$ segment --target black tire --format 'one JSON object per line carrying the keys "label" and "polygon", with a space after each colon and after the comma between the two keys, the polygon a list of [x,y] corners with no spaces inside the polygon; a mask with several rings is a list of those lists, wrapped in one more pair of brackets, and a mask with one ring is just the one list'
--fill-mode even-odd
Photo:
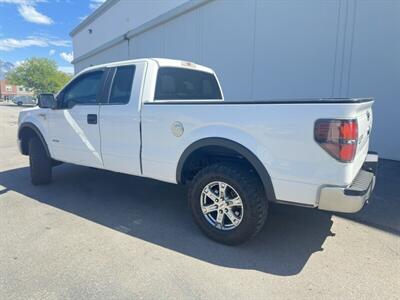
{"label": "black tire", "polygon": [[[268,208],[268,202],[260,180],[256,174],[238,165],[218,163],[207,167],[198,172],[191,183],[189,189],[189,202],[193,216],[197,224],[204,233],[210,238],[220,243],[231,245],[235,245],[243,243],[257,234],[263,226],[266,220]],[[225,182],[236,190],[241,198],[244,210],[242,220],[236,228],[229,230],[222,230],[214,226],[208,222],[203,214],[201,207],[201,195],[204,188],[210,183],[216,181]]]}
{"label": "black tire", "polygon": [[36,137],[32,137],[29,141],[29,158],[30,164],[31,180],[32,184],[36,185],[40,185],[49,184],[52,179],[52,160],[47,154],[43,144],[40,139]]}
{"label": "black tire", "polygon": [[22,106],[22,102],[18,102],[17,104],[18,106]]}

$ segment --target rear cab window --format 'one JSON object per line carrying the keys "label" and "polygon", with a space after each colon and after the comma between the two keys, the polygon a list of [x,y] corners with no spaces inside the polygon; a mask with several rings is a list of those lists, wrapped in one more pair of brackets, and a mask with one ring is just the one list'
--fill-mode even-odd
{"label": "rear cab window", "polygon": [[222,100],[222,95],[218,83],[214,74],[201,71],[175,67],[162,67],[158,70],[154,100]]}
{"label": "rear cab window", "polygon": [[116,68],[115,74],[113,79],[109,96],[108,104],[126,104],[130,101],[133,80],[135,73],[135,65],[129,65],[127,66],[121,66]]}

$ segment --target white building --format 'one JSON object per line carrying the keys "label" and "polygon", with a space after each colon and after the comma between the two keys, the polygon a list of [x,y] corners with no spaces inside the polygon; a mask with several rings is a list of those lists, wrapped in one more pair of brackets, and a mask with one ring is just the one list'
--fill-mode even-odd
{"label": "white building", "polygon": [[374,109],[374,128],[371,148],[379,152],[383,158],[400,160],[400,1],[395,0],[197,0],[108,0],[71,32],[75,58],[73,62],[76,72],[88,66],[108,62],[143,57],[165,57],[187,60],[206,65],[216,70],[228,101],[289,98],[326,97],[358,97],[371,96],[376,98]]}

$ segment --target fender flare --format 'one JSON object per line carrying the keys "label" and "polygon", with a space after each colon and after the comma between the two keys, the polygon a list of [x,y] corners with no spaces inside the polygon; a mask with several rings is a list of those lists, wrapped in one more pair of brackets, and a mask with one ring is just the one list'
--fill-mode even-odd
{"label": "fender flare", "polygon": [[176,179],[178,183],[183,183],[183,168],[188,157],[195,151],[203,147],[212,146],[219,146],[227,148],[233,150],[238,153],[246,159],[251,164],[258,174],[261,180],[268,199],[270,201],[276,201],[275,193],[273,187],[271,178],[268,172],[265,167],[255,154],[241,144],[225,138],[212,137],[208,138],[201,139],[191,144],[185,149],[180,158],[177,166],[176,175]]}
{"label": "fender flare", "polygon": [[[18,131],[18,139],[21,143],[22,133],[22,131],[27,128],[28,128],[34,131],[41,141],[45,149],[46,153],[50,158],[51,156],[48,147],[48,146],[42,134],[38,128],[37,126],[30,122],[25,122],[21,124]],[[22,149],[22,145],[21,148]],[[22,150],[20,151],[22,152]]]}

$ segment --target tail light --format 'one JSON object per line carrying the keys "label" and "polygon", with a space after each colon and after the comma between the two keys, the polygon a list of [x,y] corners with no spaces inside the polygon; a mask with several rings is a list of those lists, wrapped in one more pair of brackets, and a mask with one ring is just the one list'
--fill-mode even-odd
{"label": "tail light", "polygon": [[342,162],[351,162],[354,158],[357,150],[358,132],[358,124],[356,119],[352,120],[321,119],[315,123],[314,136],[317,143],[334,158]]}

